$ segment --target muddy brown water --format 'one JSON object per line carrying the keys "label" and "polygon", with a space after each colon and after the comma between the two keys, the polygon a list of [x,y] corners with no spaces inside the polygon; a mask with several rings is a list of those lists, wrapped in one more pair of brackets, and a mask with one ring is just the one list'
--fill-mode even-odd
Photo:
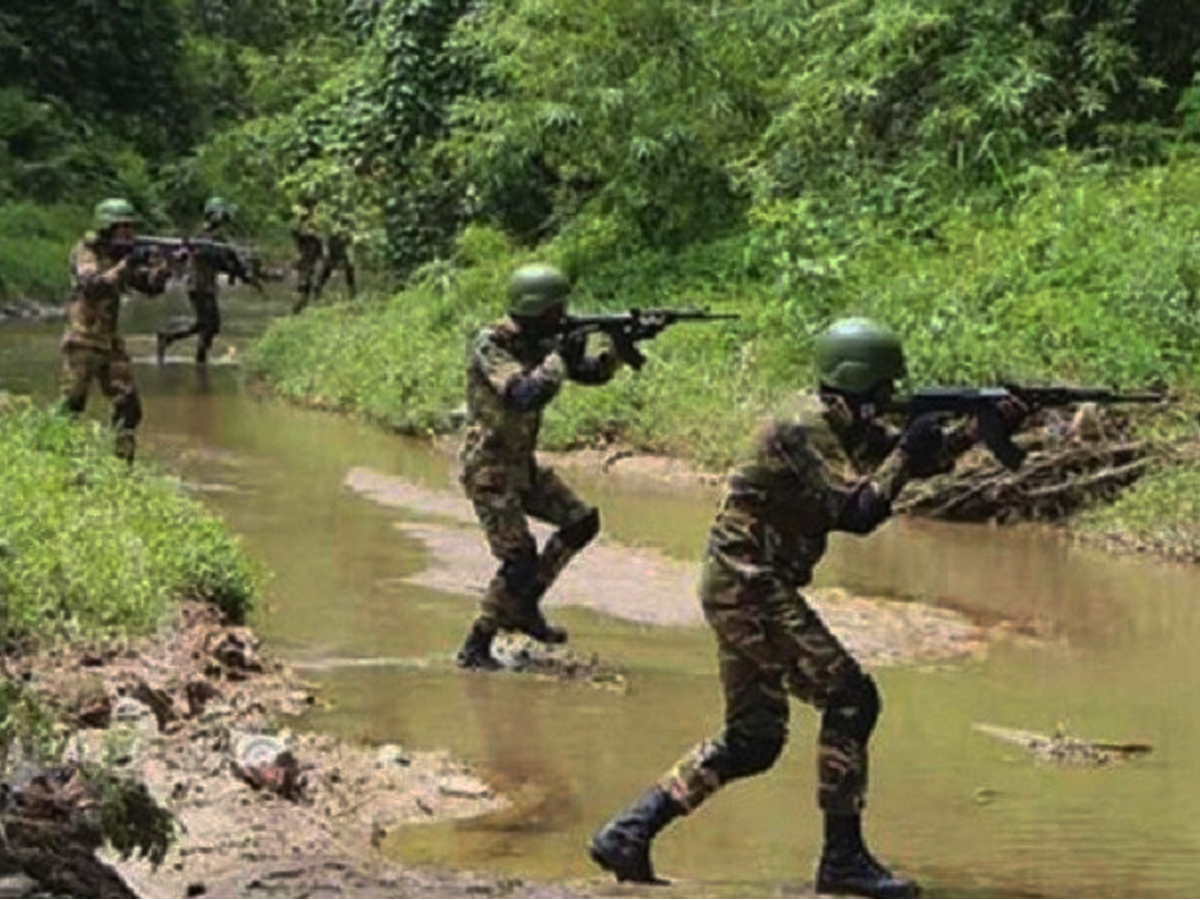
{"label": "muddy brown water", "polygon": [[[402,831],[387,847],[400,860],[534,879],[594,879],[583,848],[591,831],[698,739],[716,730],[721,710],[712,644],[690,597],[675,600],[669,622],[632,621],[570,604],[554,609],[578,647],[624,665],[632,688],[620,693],[514,675],[463,675],[450,660],[472,612],[475,598],[427,577],[439,567],[433,529],[457,527],[450,460],[426,447],[332,415],[304,411],[252,394],[242,385],[236,354],[270,317],[286,311],[286,297],[263,302],[250,295],[227,299],[217,364],[202,374],[185,361],[190,343],[164,368],[153,365],[151,336],[164,304],[137,300],[124,313],[146,411],[141,451],[167,468],[227,520],[274,575],[256,625],[281,652],[308,668],[334,705],[310,719],[315,728],[419,748],[444,748],[477,765],[516,800],[514,810],[492,818]],[[920,880],[934,896],[1189,896],[1200,887],[1200,572],[1138,559],[1108,557],[1039,532],[900,521],[867,539],[836,537],[817,584],[950,606],[985,621],[1005,618],[1050,640],[997,642],[985,656],[950,664],[877,669],[886,705],[875,742],[868,830],[880,854]],[[729,789],[665,834],[655,849],[659,869],[681,879],[670,895],[769,896],[809,890],[820,830],[813,797],[813,713],[796,705],[791,746],[773,772]],[[713,490],[655,491],[573,471],[568,479],[603,509],[605,541],[690,565],[698,555],[713,503]],[[1060,721],[1082,736],[1150,742],[1155,750],[1144,762],[1101,770],[1047,768],[971,729],[973,721],[1049,731]],[[51,398],[58,372],[57,324],[11,323],[0,326],[0,377],[3,389]],[[447,509],[375,503],[355,477],[406,485],[422,497],[446,497]],[[637,605],[636,587],[622,582],[626,604]],[[183,312],[182,297],[167,299],[168,311]],[[92,398],[93,415],[107,413],[102,399]]]}

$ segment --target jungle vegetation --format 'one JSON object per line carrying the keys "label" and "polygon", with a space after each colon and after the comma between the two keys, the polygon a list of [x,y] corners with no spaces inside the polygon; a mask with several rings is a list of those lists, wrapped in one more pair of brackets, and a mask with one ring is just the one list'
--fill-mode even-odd
{"label": "jungle vegetation", "polygon": [[[95,22],[94,3],[68,0],[0,13],[0,163],[0,279],[29,289],[62,276],[36,273],[38,253],[11,250],[10,235],[45,246],[100,195],[121,191],[162,221],[186,221],[211,192],[236,200],[244,227],[260,236],[285,235],[295,203],[314,199],[324,219],[343,214],[352,220],[360,258],[389,275],[396,289],[277,323],[253,353],[252,366],[286,396],[365,414],[406,431],[437,430],[462,397],[462,352],[473,330],[503,310],[503,282],[516,263],[540,258],[560,264],[577,280],[579,308],[701,304],[742,314],[736,327],[678,327],[653,344],[649,366],[601,391],[568,391],[548,420],[547,440],[560,448],[611,440],[723,465],[753,419],[809,380],[809,338],[836,316],[863,312],[889,322],[906,339],[914,382],[1058,379],[1195,394],[1200,371],[1200,79],[1200,7],[1138,0],[215,0],[125,0],[112,21]],[[1183,412],[1160,427],[1176,438],[1196,439],[1194,417]],[[1200,485],[1200,473],[1177,469],[1168,477]]]}

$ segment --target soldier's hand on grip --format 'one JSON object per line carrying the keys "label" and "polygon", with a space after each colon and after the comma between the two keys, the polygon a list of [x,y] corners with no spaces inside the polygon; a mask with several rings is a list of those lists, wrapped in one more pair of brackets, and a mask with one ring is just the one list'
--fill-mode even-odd
{"label": "soldier's hand on grip", "polygon": [[916,417],[910,422],[898,440],[897,447],[907,457],[908,469],[912,477],[925,478],[949,471],[953,464],[947,457],[945,450],[945,437],[937,416],[930,414],[924,414]]}

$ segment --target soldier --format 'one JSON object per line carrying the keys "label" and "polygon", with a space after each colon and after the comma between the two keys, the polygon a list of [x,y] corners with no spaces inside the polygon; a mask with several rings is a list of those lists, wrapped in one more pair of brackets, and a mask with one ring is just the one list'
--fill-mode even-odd
{"label": "soldier", "polygon": [[[196,364],[205,364],[211,347],[220,329],[220,312],[218,302],[218,268],[211,256],[201,252],[191,252],[187,278],[188,298],[193,310],[194,318],[191,324],[175,330],[167,329],[157,333],[157,359],[160,366],[164,362],[167,349],[176,341],[195,335],[197,339],[195,358]],[[233,207],[220,197],[212,197],[205,203],[202,239],[221,242],[225,241],[224,228],[232,221]]]}
{"label": "soldier", "polygon": [[789,693],[822,711],[817,753],[818,803],[824,814],[824,844],[816,876],[817,891],[880,897],[914,897],[916,884],[891,872],[869,853],[860,828],[867,781],[867,747],[882,705],[876,685],[797,591],[807,584],[833,530],[865,536],[886,520],[905,481],[947,471],[975,439],[975,424],[944,434],[933,417],[920,417],[899,435],[876,420],[875,411],[906,371],[901,345],[888,330],[863,318],[835,322],[816,342],[819,395],[805,398],[796,421],[771,420],[757,436],[750,457],[732,472],[709,536],[699,592],[706,620],[715,632],[726,705],[724,731],[686,754],[663,778],[594,835],[588,848],[594,861],[623,881],[656,883],[649,852],[652,838],[673,819],[691,812],[727,782],[763,772],[772,766],[785,746]]}
{"label": "soldier", "polygon": [[74,416],[85,411],[91,380],[96,379],[103,393],[113,401],[112,423],[116,431],[116,455],[132,463],[136,447],[135,430],[143,414],[123,341],[117,332],[121,297],[128,287],[153,296],[162,293],[171,272],[165,261],[152,264],[149,253],[131,247],[138,219],[132,204],[121,198],[109,198],[98,203],[94,211],[94,230],[77,243],[70,255],[72,290],[67,302],[67,323],[61,346],[65,356],[63,409]]}
{"label": "soldier", "polygon": [[[492,554],[501,562],[487,589],[478,615],[457,657],[463,668],[497,668],[489,649],[499,627],[519,630],[545,643],[565,643],[566,631],[547,624],[539,608],[540,599],[572,557],[593,539],[600,528],[599,510],[579,499],[552,469],[539,465],[534,455],[543,410],[561,388],[564,377],[588,386],[609,382],[621,363],[610,350],[588,357],[584,337],[564,342],[557,336],[572,286],[563,273],[550,265],[529,265],[519,268],[511,277],[509,319],[482,330],[469,356],[467,377],[468,427],[461,453],[461,482],[482,525]],[[558,529],[546,542],[540,555],[527,523],[526,514],[551,523]]]}
{"label": "soldier", "polygon": [[326,244],[326,252],[315,290],[315,300],[319,298],[325,286],[335,269],[341,268],[344,276],[348,296],[353,299],[356,293],[355,268],[351,254],[352,236],[349,226],[345,221],[339,221],[330,232]]}
{"label": "soldier", "polygon": [[325,255],[323,243],[314,226],[313,219],[313,203],[305,202],[296,207],[296,226],[292,229],[298,255],[295,266],[297,274],[297,298],[292,310],[294,314],[300,313],[314,297],[314,277]]}

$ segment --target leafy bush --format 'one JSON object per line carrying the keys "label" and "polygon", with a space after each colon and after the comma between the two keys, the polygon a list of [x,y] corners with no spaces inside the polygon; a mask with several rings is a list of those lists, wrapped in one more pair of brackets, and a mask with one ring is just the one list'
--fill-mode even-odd
{"label": "leafy bush", "polygon": [[257,576],[237,542],[216,518],[164,481],[114,459],[109,432],[94,423],[76,423],[17,401],[0,418],[0,451],[7,462],[0,483],[0,633],[6,639],[48,639],[150,631],[159,624],[172,603],[183,596],[209,600],[235,621],[243,618],[257,598]]}
{"label": "leafy bush", "polygon": [[68,257],[70,247],[82,234],[90,218],[91,210],[65,206],[42,206],[27,202],[0,202],[0,301],[28,298],[46,302],[62,301],[69,286]]}

